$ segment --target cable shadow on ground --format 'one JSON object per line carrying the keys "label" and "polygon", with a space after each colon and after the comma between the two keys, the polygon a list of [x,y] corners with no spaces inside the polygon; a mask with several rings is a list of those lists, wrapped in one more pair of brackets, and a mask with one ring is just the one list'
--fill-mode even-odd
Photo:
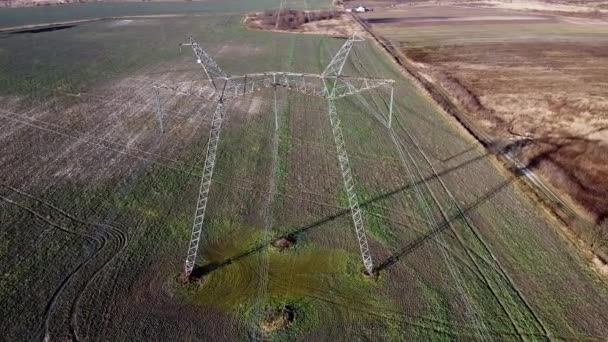
{"label": "cable shadow on ground", "polygon": [[463,208],[462,213],[458,211],[451,215],[448,219],[443,221],[423,235],[409,242],[406,246],[396,253],[395,253],[376,266],[375,271],[378,272],[386,269],[392,266],[403,258],[410,254],[429,240],[440,234],[450,227],[450,224],[455,221],[462,219],[463,216],[485,203],[504,189],[516,181],[523,175],[518,174],[511,177],[486,193],[464,208]]}
{"label": "cable shadow on ground", "polygon": [[[208,274],[261,251],[267,247],[282,239],[290,239],[295,240],[301,235],[312,229],[317,228],[325,224],[350,213],[350,209],[343,209],[310,224],[296,229],[280,236],[259,244],[248,250],[219,262],[214,262],[199,266],[195,266],[192,272],[192,277],[196,279]],[[361,202],[360,207],[364,209],[374,203],[395,195],[429,181],[439,176],[445,175],[458,170],[489,156],[490,154],[486,153],[466,161],[456,166],[443,170],[436,175],[429,176],[413,183],[409,183]]]}
{"label": "cable shadow on ground", "polygon": [[[513,183],[521,177],[525,168],[533,169],[544,159],[550,158],[551,153],[556,151],[548,151],[538,155],[533,158],[522,168],[511,168],[514,175],[480,197],[473,203],[463,208],[463,213],[456,213],[424,235],[410,242],[400,251],[394,254],[379,264],[374,271],[381,271],[393,265],[401,259],[409,254],[429,240],[449,227],[450,223],[460,218],[489,200],[503,189]],[[258,245],[242,253],[218,263],[212,263],[196,267],[193,271],[193,276],[198,277],[208,274],[241,259],[254,254],[281,239],[295,239],[300,235],[312,229],[317,228],[340,217],[349,214],[351,209],[344,209],[304,227],[299,228],[288,233]],[[413,187],[421,185],[431,180],[448,174],[454,172],[471,164],[492,155],[491,153],[485,153],[468,160],[460,164],[419,180],[413,183],[409,183],[405,185],[371,198],[360,203],[360,207],[364,209],[369,205],[405,191]],[[508,151],[515,146],[521,149],[520,142],[514,142],[503,148],[503,152]],[[562,149],[566,144],[562,144],[557,147]]]}
{"label": "cable shadow on ground", "polygon": [[[540,142],[548,144],[553,147],[533,157],[524,165],[520,167],[512,166],[510,169],[513,174],[512,176],[480,197],[475,202],[463,208],[462,215],[459,211],[425,234],[408,243],[403,249],[389,257],[384,261],[378,264],[374,271],[381,271],[395,264],[402,258],[413,252],[414,250],[428,240],[441,233],[449,227],[450,223],[460,218],[489,200],[505,188],[525,175],[525,170],[537,170],[540,164],[544,161],[554,162],[552,155],[561,149],[573,144],[578,141],[587,141],[584,137],[575,136],[565,137],[566,143],[556,143],[547,138],[524,139],[513,142],[503,147],[500,151],[501,155],[520,150],[530,144]],[[454,170],[448,169],[438,173],[438,177]],[[566,175],[573,178],[568,172],[566,172]],[[469,151],[465,151],[460,154],[466,154]],[[473,160],[479,159],[475,157]],[[460,168],[461,166],[455,167]]]}

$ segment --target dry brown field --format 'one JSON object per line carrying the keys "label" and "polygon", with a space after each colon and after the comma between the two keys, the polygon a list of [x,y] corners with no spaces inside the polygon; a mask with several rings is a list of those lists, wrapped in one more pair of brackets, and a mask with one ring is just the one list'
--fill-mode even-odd
{"label": "dry brown field", "polygon": [[608,158],[608,109],[606,80],[608,75],[608,23],[604,21],[525,12],[478,8],[452,7],[409,7],[380,10],[364,16],[373,29],[393,43],[416,67],[420,73],[448,92],[474,121],[488,143],[509,147],[508,152],[515,155],[588,213],[597,224],[605,224],[608,213]]}

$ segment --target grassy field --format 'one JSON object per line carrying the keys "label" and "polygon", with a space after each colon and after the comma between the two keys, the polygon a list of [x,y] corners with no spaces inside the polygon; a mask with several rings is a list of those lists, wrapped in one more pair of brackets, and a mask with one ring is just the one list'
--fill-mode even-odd
{"label": "grassy field", "polygon": [[[0,8],[0,28],[79,20],[127,16],[168,15],[177,14],[190,14],[241,13],[252,11],[260,11],[271,8],[278,8],[280,2],[276,0],[258,0],[254,1],[228,0],[218,1],[171,2],[153,2],[149,3],[127,2],[123,3],[111,2],[100,2],[64,5],[21,8]],[[309,8],[327,8],[331,6],[331,2],[327,0],[287,0],[286,7],[303,9]]]}
{"label": "grassy field", "polygon": [[[239,15],[224,14],[210,17],[136,19],[119,28],[111,26],[120,21],[91,22],[66,30],[29,35],[11,35],[2,40],[3,61],[14,63],[3,69],[0,103],[2,177],[0,187],[1,328],[8,340],[38,339],[117,340],[245,340],[254,336],[265,311],[289,304],[296,317],[288,328],[267,334],[268,340],[538,340],[547,338],[600,340],[608,334],[605,326],[608,291],[583,264],[511,178],[502,174],[472,140],[462,136],[370,42],[356,47],[345,69],[345,74],[396,78],[396,116],[394,130],[389,132],[369,112],[387,110],[380,91],[337,102],[379,275],[376,280],[364,277],[344,196],[325,101],[279,90],[279,131],[274,130],[272,92],[264,92],[230,103],[223,131],[198,263],[208,272],[199,284],[182,285],[176,282],[185,255],[213,105],[188,98],[162,96],[167,110],[167,133],[159,135],[152,93],[141,77],[174,82],[202,77],[190,51],[179,52],[176,46],[189,33],[197,37],[229,74],[270,70],[321,72],[344,40],[329,37],[243,30]],[[283,251],[271,246],[272,239],[288,235],[297,241],[295,246]],[[30,75],[33,90],[19,85],[23,75]]]}

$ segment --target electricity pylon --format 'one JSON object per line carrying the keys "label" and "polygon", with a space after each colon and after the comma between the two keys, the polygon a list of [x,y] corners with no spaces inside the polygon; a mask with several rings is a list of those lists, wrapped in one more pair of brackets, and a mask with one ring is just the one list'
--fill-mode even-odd
{"label": "electricity pylon", "polygon": [[[336,92],[338,88],[342,89],[345,87],[340,87],[341,80],[340,79],[344,66],[354,43],[364,39],[353,35],[341,48],[331,61],[322,74],[324,78],[325,90],[327,95],[328,109],[329,117],[343,180],[344,189],[346,193],[356,234],[360,248],[361,255],[366,272],[370,275],[374,272],[373,262],[370,251],[358,198],[355,189],[355,183],[353,177],[342,131],[341,124],[335,105],[336,94],[341,94],[341,92]],[[351,89],[347,85],[346,89]]]}
{"label": "electricity pylon", "polygon": [[[364,267],[368,274],[374,273],[374,266],[364,226],[362,211],[360,207],[340,121],[335,104],[336,99],[384,86],[390,87],[391,91],[388,118],[376,116],[385,126],[390,127],[392,122],[393,90],[394,80],[387,79],[350,77],[342,75],[343,70],[354,43],[364,41],[363,37],[352,35],[341,47],[322,74],[315,74],[274,71],[233,76],[228,76],[205,50],[190,36],[189,42],[181,45],[191,46],[197,59],[197,63],[201,65],[209,82],[206,86],[194,81],[171,83],[153,83],[157,100],[157,109],[162,132],[164,128],[162,120],[163,114],[158,92],[160,90],[166,90],[175,95],[192,96],[207,100],[214,100],[217,104],[211,126],[205,161],[190,240],[183,274],[184,280],[189,278],[195,266],[205,215],[223,120],[225,116],[225,106],[228,101],[260,91],[264,89],[281,87],[308,95],[326,99],[328,106],[328,113],[343,181],[344,190],[346,194]],[[275,100],[275,129],[278,129],[278,120]]]}

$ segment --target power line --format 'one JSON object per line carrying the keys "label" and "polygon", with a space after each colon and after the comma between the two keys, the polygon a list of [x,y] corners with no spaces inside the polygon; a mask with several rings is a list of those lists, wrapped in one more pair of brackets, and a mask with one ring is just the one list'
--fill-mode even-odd
{"label": "power line", "polygon": [[181,45],[192,47],[198,63],[203,69],[212,87],[202,87],[191,81],[168,84],[153,83],[157,99],[156,104],[161,133],[165,129],[163,120],[164,114],[159,100],[158,89],[164,89],[176,95],[194,96],[203,99],[213,99],[217,104],[211,127],[199,193],[189,245],[182,278],[189,281],[195,266],[205,215],[223,120],[226,114],[225,103],[232,100],[272,87],[275,91],[275,135],[278,128],[279,122],[276,107],[276,88],[281,87],[308,95],[324,98],[327,102],[329,119],[343,182],[343,187],[347,197],[354,227],[362,259],[366,272],[371,275],[375,270],[364,226],[362,211],[357,193],[338,113],[334,100],[388,85],[391,89],[390,108],[388,120],[379,119],[386,127],[390,127],[392,119],[392,92],[394,80],[385,79],[352,77],[341,75],[354,43],[365,41],[362,37],[355,35],[349,37],[332,59],[322,74],[315,74],[274,71],[233,76],[229,77],[193,37],[189,37],[189,42]]}

